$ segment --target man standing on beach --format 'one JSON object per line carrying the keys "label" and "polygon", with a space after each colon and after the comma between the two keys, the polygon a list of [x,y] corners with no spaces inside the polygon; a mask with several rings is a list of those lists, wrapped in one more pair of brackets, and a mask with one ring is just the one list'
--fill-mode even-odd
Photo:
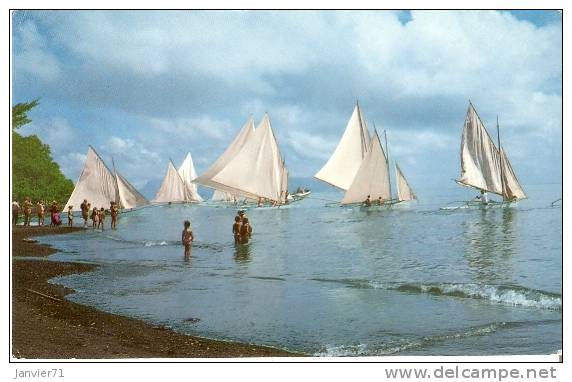
{"label": "man standing on beach", "polygon": [[84,199],[80,206],[81,211],[83,220],[84,220],[84,228],[87,227],[87,224],[90,206],[87,200],[88,199]]}
{"label": "man standing on beach", "polygon": [[38,226],[43,226],[44,224],[45,211],[45,207],[43,201],[39,200],[36,206],[38,218]]}
{"label": "man standing on beach", "polygon": [[20,207],[18,202],[15,199],[12,203],[12,223],[13,225],[17,225],[19,212]]}
{"label": "man standing on beach", "polygon": [[24,224],[25,226],[29,226],[30,225],[31,215],[31,210],[32,204],[29,197],[26,197],[24,203],[23,207],[24,211]]}

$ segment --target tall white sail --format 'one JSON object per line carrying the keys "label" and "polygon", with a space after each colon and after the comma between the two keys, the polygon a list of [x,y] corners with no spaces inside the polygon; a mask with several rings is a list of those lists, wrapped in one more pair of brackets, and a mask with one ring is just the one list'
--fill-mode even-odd
{"label": "tall white sail", "polygon": [[504,190],[503,191],[503,198],[506,200],[519,199],[523,199],[527,197],[517,179],[515,174],[509,161],[505,151],[501,147],[501,156],[502,170]]}
{"label": "tall white sail", "polygon": [[190,151],[186,157],[181,166],[179,167],[178,172],[185,184],[188,190],[190,197],[190,201],[200,202],[204,199],[198,194],[197,185],[191,182],[197,177],[192,158]]}
{"label": "tall white sail", "polygon": [[189,192],[183,180],[171,161],[169,161],[167,171],[160,188],[155,197],[154,202],[158,203],[169,202],[185,202],[190,201],[190,197]]}
{"label": "tall white sail", "polygon": [[194,183],[217,189],[221,186],[213,182],[212,178],[224,168],[242,148],[254,133],[255,130],[253,118],[251,116],[243,126],[235,138],[227,148],[205,172],[193,180]]}
{"label": "tall white sail", "polygon": [[350,186],[342,199],[341,204],[357,203],[362,202],[370,195],[371,199],[375,200],[380,197],[384,200],[391,199],[389,172],[388,162],[380,141],[379,137],[376,132],[371,140],[370,147],[357,172]]}
{"label": "tall white sail", "polygon": [[503,194],[498,150],[476,112],[472,104],[470,104],[467,113],[465,121],[461,144],[461,174],[458,182],[473,187],[501,195]]}
{"label": "tall white sail", "polygon": [[141,194],[136,190],[134,186],[129,183],[123,176],[116,172],[116,180],[118,191],[119,197],[119,201],[121,208],[130,209],[143,206],[149,204],[149,201]]}
{"label": "tall white sail", "polygon": [[497,147],[484,126],[472,104],[470,103],[467,113],[464,126],[461,144],[461,173],[458,183],[501,195],[503,199],[524,198],[525,196],[505,153]]}
{"label": "tall white sail", "polygon": [[215,188],[231,193],[231,194],[255,200],[260,197],[279,202],[281,199],[281,187],[283,176],[283,165],[279,149],[271,127],[269,118],[266,114],[252,136],[248,138],[242,147],[220,171],[210,179]]}
{"label": "tall white sail", "polygon": [[103,161],[91,146],[89,146],[87,155],[84,167],[71,195],[63,210],[67,212],[68,206],[73,205],[72,211],[80,211],[80,206],[85,198],[93,207],[103,208],[109,208],[111,201],[117,201],[118,195],[115,178],[113,174],[107,167]]}
{"label": "tall white sail", "polygon": [[344,190],[348,190],[367,152],[370,145],[370,139],[367,127],[358,104],[357,103],[349,120],[343,135],[334,152],[324,166],[315,175],[316,178],[335,186]]}
{"label": "tall white sail", "polygon": [[395,166],[396,176],[397,196],[399,201],[408,201],[412,200],[417,199],[400,168],[396,162]]}

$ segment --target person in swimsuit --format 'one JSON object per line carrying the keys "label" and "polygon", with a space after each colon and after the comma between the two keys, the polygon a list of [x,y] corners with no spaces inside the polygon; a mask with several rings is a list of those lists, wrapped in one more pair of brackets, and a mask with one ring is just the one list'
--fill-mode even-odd
{"label": "person in swimsuit", "polygon": [[234,238],[235,244],[239,244],[240,242],[240,236],[241,220],[239,216],[236,216],[234,220],[236,220],[235,221],[232,227],[232,231]]}
{"label": "person in swimsuit", "polygon": [[19,211],[20,207],[18,202],[15,199],[12,203],[12,224],[15,225],[17,224],[19,215]]}
{"label": "person in swimsuit", "polygon": [[45,217],[45,207],[43,201],[38,201],[37,204],[38,224],[39,226],[43,226],[44,225]]}
{"label": "person in swimsuit", "polygon": [[73,214],[72,210],[73,206],[71,205],[69,206],[68,207],[67,215],[68,219],[68,227],[73,227]]}
{"label": "person in swimsuit", "polygon": [[24,224],[25,226],[29,226],[30,225],[31,215],[31,208],[32,204],[29,197],[26,197],[23,205],[24,215]]}
{"label": "person in swimsuit", "polygon": [[119,210],[118,206],[116,202],[112,201],[111,204],[110,208],[111,218],[111,227],[112,229],[116,229],[117,223],[117,219],[119,211]]}
{"label": "person in swimsuit", "polygon": [[89,208],[90,206],[86,199],[84,199],[80,206],[81,211],[83,220],[84,220],[84,227],[87,227],[87,223],[89,216]]}
{"label": "person in swimsuit", "polygon": [[191,246],[194,239],[193,233],[191,229],[191,225],[190,221],[186,220],[185,222],[184,220],[184,228],[182,232],[182,238],[181,236],[183,247],[184,245],[184,254],[185,258],[189,258],[191,251]]}
{"label": "person in swimsuit", "polygon": [[91,218],[93,223],[92,226],[94,228],[96,228],[98,221],[98,212],[97,207],[94,207],[91,214]]}
{"label": "person in swimsuit", "polygon": [[101,226],[102,231],[104,228],[105,215],[105,211],[104,207],[101,207],[98,213],[98,228]]}
{"label": "person in swimsuit", "polygon": [[240,243],[243,244],[248,244],[250,238],[252,233],[252,228],[249,223],[249,219],[245,217],[246,218],[243,218],[242,224],[240,228]]}

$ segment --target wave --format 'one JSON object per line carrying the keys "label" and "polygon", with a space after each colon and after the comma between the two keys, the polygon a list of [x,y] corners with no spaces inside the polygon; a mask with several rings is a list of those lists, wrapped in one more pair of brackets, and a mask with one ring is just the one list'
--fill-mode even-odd
{"label": "wave", "polygon": [[518,306],[561,311],[562,309],[562,297],[560,294],[527,288],[515,285],[492,285],[468,283],[398,283],[390,282],[386,283],[374,281],[345,279],[340,280],[324,279],[312,279],[316,281],[337,282],[345,284],[349,287],[360,288],[368,288],[399,291],[400,292],[416,294],[428,294],[438,296],[479,299],[488,301],[494,303],[513,306]]}
{"label": "wave", "polygon": [[[141,246],[145,247],[168,246],[181,246],[181,240],[128,240],[117,236],[109,235],[105,235],[105,238],[118,242],[128,244],[139,247]],[[197,248],[208,249],[219,252],[223,250],[224,246],[220,244],[214,243],[207,243],[199,241],[193,241],[193,248]]]}
{"label": "wave", "polygon": [[319,351],[312,355],[322,357],[372,356],[382,356],[393,355],[411,350],[418,350],[441,344],[445,342],[473,337],[490,335],[500,330],[526,326],[530,326],[556,323],[560,323],[560,320],[543,320],[541,321],[531,321],[495,322],[478,326],[470,327],[457,331],[451,331],[441,334],[411,339],[402,338],[398,340],[390,340],[382,345],[376,344],[363,344],[363,343],[351,345],[329,345],[325,346]]}

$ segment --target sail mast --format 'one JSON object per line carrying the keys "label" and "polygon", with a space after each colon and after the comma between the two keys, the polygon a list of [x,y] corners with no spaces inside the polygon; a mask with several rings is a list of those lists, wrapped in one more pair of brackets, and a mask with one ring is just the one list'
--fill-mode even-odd
{"label": "sail mast", "polygon": [[116,189],[116,193],[115,202],[121,205],[121,197],[119,191],[119,187],[118,183],[116,167],[115,166],[114,159],[112,156],[112,160],[113,172],[115,181]]}
{"label": "sail mast", "polygon": [[390,195],[390,199],[392,198],[391,185],[391,177],[389,169],[389,154],[387,137],[386,130],[384,130],[384,136],[386,144],[386,161],[388,172],[389,187]]}
{"label": "sail mast", "polygon": [[502,160],[501,148],[500,131],[498,119],[498,114],[497,116],[497,135],[498,145],[499,159],[500,171],[501,185],[503,200],[506,200],[506,195],[504,181],[503,167]]}

